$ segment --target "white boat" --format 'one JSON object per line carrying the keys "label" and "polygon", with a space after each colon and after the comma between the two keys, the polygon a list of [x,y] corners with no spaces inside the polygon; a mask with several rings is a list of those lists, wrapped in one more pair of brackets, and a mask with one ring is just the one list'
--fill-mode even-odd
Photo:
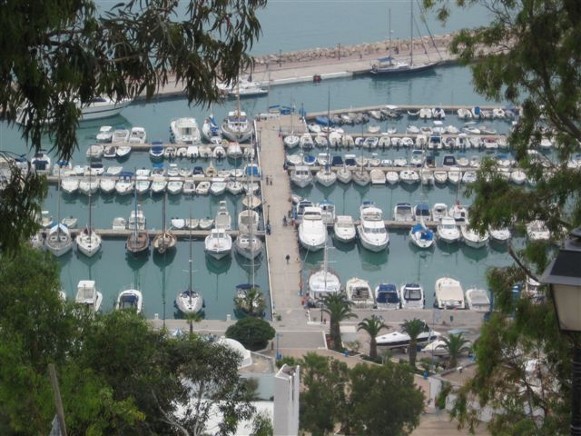
{"label": "white boat", "polygon": [[388,170],[385,174],[386,182],[390,185],[394,185],[398,183],[400,179],[399,174],[397,171],[392,170]]}
{"label": "white boat", "polygon": [[334,234],[335,239],[341,242],[346,243],[353,241],[356,237],[356,230],[354,221],[352,216],[348,215],[337,215],[333,226]]}
{"label": "white boat", "polygon": [[326,187],[328,187],[332,185],[336,182],[337,178],[337,174],[331,170],[330,165],[326,165],[316,173],[315,178],[317,182]]}
{"label": "white boat", "polygon": [[236,252],[247,259],[251,260],[256,258],[262,253],[263,249],[263,243],[261,239],[257,236],[253,234],[242,234],[241,232],[234,242],[234,248]]}
{"label": "white boat", "polygon": [[[383,346],[391,349],[402,348],[406,348],[410,345],[411,339],[407,333],[401,332],[390,332],[376,337],[376,342],[378,346]],[[426,323],[424,329],[418,336],[416,340],[416,345],[423,345],[433,341],[441,336],[439,332],[432,330]]]}
{"label": "white boat", "polygon": [[185,289],[178,292],[175,301],[175,305],[182,314],[195,314],[200,312],[203,308],[203,298],[200,292],[194,289],[193,284],[193,265],[192,242],[191,232],[190,231],[189,246],[189,280],[188,285]]}
{"label": "white boat", "polygon": [[311,171],[309,167],[304,165],[300,165],[295,167],[291,172],[290,178],[292,183],[293,183],[300,188],[304,188],[313,182],[313,177]]}
{"label": "white boat", "polygon": [[460,226],[462,238],[465,244],[473,248],[481,248],[487,245],[489,237],[488,231],[484,231],[482,234],[478,233],[475,229],[470,228],[469,224],[467,223]]}
{"label": "white boat", "polygon": [[153,194],[157,194],[162,193],[166,190],[167,186],[167,179],[163,176],[154,176],[151,182],[150,189]]}
{"label": "white boat", "polygon": [[421,221],[417,223],[411,227],[409,234],[411,242],[419,248],[424,249],[432,247],[434,242],[434,233],[431,229],[427,228],[422,219]]}
{"label": "white boat", "polygon": [[136,191],[139,195],[147,193],[149,191],[151,183],[148,176],[137,176],[135,182],[135,189]]}
{"label": "white boat", "polygon": [[232,237],[223,229],[213,228],[210,233],[205,239],[205,253],[218,260],[222,259],[230,255],[232,250]]}
{"label": "white boat", "polygon": [[389,244],[389,234],[387,231],[383,218],[383,213],[381,209],[375,206],[374,202],[367,200],[369,201],[364,201],[360,207],[360,221],[357,227],[357,232],[360,240],[363,247],[374,252],[379,252],[386,249]]}
{"label": "white boat", "polygon": [[425,294],[423,288],[420,284],[414,283],[405,283],[400,288],[400,297],[401,305],[402,309],[423,309],[425,305]]}
{"label": "white boat", "polygon": [[131,145],[127,144],[118,144],[116,147],[116,157],[120,159],[124,159],[125,158],[131,153],[132,149]]}
{"label": "white boat", "polygon": [[100,143],[107,143],[111,142],[113,130],[113,127],[109,125],[105,125],[100,127],[99,131],[96,135],[96,141]]}
{"label": "white boat", "polygon": [[232,226],[231,225],[231,216],[228,210],[226,200],[219,201],[219,206],[214,220],[215,226],[218,229],[227,230],[225,231],[231,230]]}
{"label": "white boat", "polygon": [[118,128],[113,131],[112,138],[111,142],[116,144],[119,143],[127,143],[129,140],[130,132],[131,131],[125,128]]}
{"label": "white boat", "polygon": [[312,271],[309,275],[308,280],[308,290],[311,298],[315,299],[315,300],[331,294],[336,294],[341,291],[341,283],[338,274],[329,268],[328,263],[328,248],[325,243],[323,263],[320,268],[320,269]]}
{"label": "white boat", "polygon": [[247,208],[254,209],[255,209],[261,206],[262,202],[262,200],[256,195],[247,195],[243,197],[242,202],[243,206]]}
{"label": "white boat", "polygon": [[174,195],[180,194],[182,192],[184,183],[182,179],[180,178],[169,178],[166,188],[168,193]]}
{"label": "white boat", "polygon": [[211,182],[207,181],[200,181],[196,187],[196,189],[195,193],[198,195],[208,195],[211,186]]}
{"label": "white boat", "polygon": [[134,201],[135,206],[130,215],[128,222],[128,229],[132,231],[127,238],[125,246],[127,253],[135,256],[149,254],[150,242],[149,235],[146,229],[146,219],[140,205],[138,204],[136,194]]}
{"label": "white boat", "polygon": [[461,225],[466,224],[468,219],[468,212],[467,208],[462,205],[457,201],[450,209],[448,215],[453,218],[457,225]]}
{"label": "white boat", "polygon": [[131,128],[128,142],[131,143],[136,143],[143,144],[146,142],[147,138],[147,134],[145,128],[139,126],[135,126]]}
{"label": "white boat", "polygon": [[337,178],[339,182],[346,184],[350,183],[352,180],[352,171],[345,166],[343,166],[337,170]]}
{"label": "white boat", "polygon": [[490,310],[491,303],[489,295],[487,291],[483,289],[479,288],[471,288],[466,290],[465,297],[466,304],[468,309],[479,312],[489,312]]}
{"label": "white boat", "polygon": [[222,140],[222,132],[220,127],[211,113],[204,121],[202,125],[201,132],[202,137],[206,142],[210,143],[214,143],[218,140]]}
{"label": "white boat", "polygon": [[398,289],[395,284],[389,283],[381,283],[375,287],[375,303],[377,308],[384,309],[401,309],[401,300]]}
{"label": "white boat", "polygon": [[127,310],[134,311],[138,314],[140,314],[142,310],[143,306],[143,297],[142,292],[136,289],[127,289],[120,292],[117,298],[116,304],[115,306],[116,310]]}
{"label": "white boat", "polygon": [[67,253],[72,250],[73,244],[73,240],[69,230],[67,226],[59,222],[49,229],[48,233],[45,240],[45,245],[48,251],[50,251],[55,256],[59,257]]}
{"label": "white boat", "polygon": [[125,173],[127,174],[122,174],[120,178],[116,182],[115,186],[115,190],[118,195],[127,195],[133,193],[134,189],[133,173]]}
{"label": "white boat", "polygon": [[172,232],[167,229],[166,222],[166,210],[167,194],[164,198],[162,209],[162,231],[156,234],[153,239],[152,244],[155,251],[160,254],[164,254],[166,252],[175,248],[177,244],[177,237]]}
{"label": "white boat", "polygon": [[448,179],[448,172],[445,170],[441,169],[437,169],[433,171],[434,181],[437,184],[441,185],[446,183]]}
{"label": "white boat", "polygon": [[455,220],[452,217],[445,216],[440,219],[440,222],[437,227],[436,233],[439,240],[446,243],[454,243],[460,240],[461,236],[460,230],[457,225]]}
{"label": "white boat", "polygon": [[373,185],[385,185],[386,183],[386,177],[385,172],[381,169],[377,168],[373,168],[370,172],[370,177],[372,186]]}
{"label": "white boat", "polygon": [[123,217],[115,217],[112,222],[112,227],[110,227],[114,230],[125,230],[127,227],[127,220]]}
{"label": "white boat", "polygon": [[209,193],[215,196],[218,196],[223,194],[226,190],[227,186],[227,182],[224,178],[216,177],[212,178]]}
{"label": "white boat", "polygon": [[491,228],[489,229],[489,233],[490,239],[498,243],[507,243],[511,238],[512,237],[510,229],[506,227],[501,227],[503,228]]}
{"label": "white boat", "polygon": [[442,218],[448,215],[448,206],[444,203],[436,203],[432,206],[431,213],[433,222],[434,221],[439,223],[441,219]]}
{"label": "white boat", "polygon": [[240,233],[245,234],[255,233],[258,231],[258,227],[260,220],[260,216],[258,212],[254,210],[250,209],[245,209],[238,214],[238,229]]}
{"label": "white boat", "polygon": [[126,107],[131,104],[132,100],[130,99],[122,99],[118,101],[105,96],[100,96],[93,99],[89,102],[81,106],[81,120],[85,121],[112,117],[117,115]]}
{"label": "white boat", "polygon": [[235,180],[229,180],[226,185],[226,189],[229,193],[233,195],[237,195],[241,194],[244,190],[244,186],[241,181]]}
{"label": "white boat", "polygon": [[288,149],[292,149],[297,147],[298,146],[300,141],[300,137],[298,135],[294,134],[290,134],[285,136],[283,140],[284,144]]}
{"label": "white boat", "polygon": [[101,292],[97,290],[96,286],[95,281],[91,280],[79,280],[77,287],[77,292],[75,297],[75,301],[77,304],[86,305],[90,311],[95,312],[99,311],[103,300],[103,296]]}
{"label": "white boat", "polygon": [[192,117],[183,117],[171,121],[170,126],[170,142],[177,144],[199,144],[201,141],[201,134],[196,119]]}
{"label": "white boat", "polygon": [[250,140],[254,131],[253,125],[248,118],[246,112],[236,109],[237,110],[230,111],[222,124],[222,135],[227,139],[234,142],[246,142]]}
{"label": "white boat", "polygon": [[352,171],[352,181],[356,184],[360,186],[366,186],[371,183],[371,178],[368,171],[364,170],[363,168],[359,168]]}
{"label": "white boat", "polygon": [[211,229],[214,225],[214,219],[212,218],[207,217],[205,218],[201,218],[198,223],[200,230],[207,230]]}
{"label": "white boat", "polygon": [[394,213],[393,217],[394,221],[401,222],[410,222],[414,220],[413,211],[411,204],[407,202],[398,202],[394,207]]}
{"label": "white boat", "polygon": [[464,291],[459,281],[448,277],[442,277],[435,281],[435,294],[434,307],[441,309],[465,309]]}
{"label": "white boat", "polygon": [[347,280],[345,288],[346,295],[348,300],[354,303],[355,306],[360,308],[363,307],[372,308],[375,302],[373,291],[368,281],[366,280],[354,277]]}
{"label": "white boat", "polygon": [[102,157],[106,159],[112,159],[117,157],[117,145],[115,144],[107,144],[109,145],[105,145]]}
{"label": "white boat", "polygon": [[399,179],[402,183],[411,184],[415,184],[419,182],[420,181],[420,177],[418,171],[409,169],[405,169],[399,172]]}
{"label": "white boat", "polygon": [[64,178],[61,182],[61,188],[65,193],[70,194],[77,192],[79,185],[79,179],[76,177],[66,177],[68,178]]}
{"label": "white boat", "polygon": [[526,225],[526,229],[527,237],[532,241],[546,241],[550,239],[550,232],[544,221],[540,220],[534,220]]}
{"label": "white boat", "polygon": [[299,241],[304,248],[309,251],[317,251],[323,249],[325,245],[327,236],[327,231],[326,226],[323,221],[320,207],[312,206],[304,208],[302,220],[299,225],[298,232]]}
{"label": "white boat", "polygon": [[102,239],[100,235],[93,229],[92,222],[92,208],[91,195],[89,195],[88,208],[89,212],[88,217],[88,223],[85,229],[76,236],[75,241],[77,246],[77,250],[86,256],[91,257],[95,255],[101,248],[102,243]]}

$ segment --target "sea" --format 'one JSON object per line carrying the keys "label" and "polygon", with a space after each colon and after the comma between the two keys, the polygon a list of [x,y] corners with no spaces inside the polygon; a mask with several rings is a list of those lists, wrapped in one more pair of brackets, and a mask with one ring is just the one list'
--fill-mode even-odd
{"label": "sea", "polygon": [[[492,104],[474,92],[469,69],[461,66],[445,66],[427,74],[381,79],[363,76],[271,87],[267,96],[241,99],[241,107],[252,117],[274,105],[292,106],[307,113],[379,105],[477,105]],[[400,2],[272,1],[260,15],[264,35],[252,50],[255,55],[382,40],[387,39],[388,9],[392,16],[392,38],[406,38],[409,34],[409,2]],[[330,266],[340,273],[341,282],[355,276],[366,279],[374,286],[382,281],[400,284],[412,281],[421,283],[426,291],[426,306],[432,306],[434,280],[444,275],[456,277],[466,287],[486,287],[486,272],[488,268],[512,263],[505,247],[489,244],[486,248],[475,250],[460,243],[454,246],[439,246],[427,251],[418,250],[411,245],[406,231],[392,231],[389,250],[378,254],[362,249],[359,244],[336,244],[329,250]],[[175,253],[141,259],[125,256],[124,240],[104,240],[102,252],[90,260],[74,251],[60,258],[62,286],[69,298],[74,298],[79,280],[93,279],[104,295],[102,311],[112,310],[118,293],[129,286],[140,288],[144,295],[144,313],[149,318],[169,319],[179,317],[173,303],[176,295],[189,281],[189,241],[179,241]],[[72,164],[86,163],[85,151],[92,144],[101,125],[146,127],[148,140],[169,142],[169,124],[172,119],[188,116],[195,117],[200,124],[211,113],[220,120],[238,104],[233,99],[214,106],[189,106],[183,98],[155,98],[150,102],[136,101],[118,116],[104,120],[81,122],[77,135],[79,147]],[[193,240],[193,286],[204,295],[206,319],[227,319],[235,316],[233,302],[236,284],[247,282],[255,283],[268,293],[268,266],[264,256],[253,263],[236,255],[217,262],[204,254],[203,240]],[[326,199],[335,202],[338,213],[358,216],[359,206],[364,199],[374,200],[389,219],[396,201],[420,201],[470,204],[461,188],[449,187],[428,189],[403,187],[359,187],[336,184],[328,189],[315,185],[295,193],[314,201]],[[220,197],[152,196],[139,197],[150,229],[161,229],[163,225],[163,203],[167,200],[165,219],[214,216],[220,200],[225,200],[234,223],[242,207],[241,198],[226,194]],[[91,197],[91,213],[93,225],[98,228],[110,228],[113,218],[120,216],[127,218],[135,205],[135,197],[97,194]],[[51,185],[43,207],[55,217],[76,216],[82,228],[89,218],[89,199],[81,194],[64,195]],[[443,30],[432,16],[432,33],[449,32],[462,27],[482,24],[484,12],[457,12]],[[16,126],[0,124],[0,149],[31,155]],[[105,165],[121,165],[129,171],[152,165],[147,153],[133,151],[126,162],[104,161]],[[305,274],[320,265],[323,254],[301,252]],[[405,157],[407,150],[376,151],[383,158]],[[220,169],[241,167],[246,163],[225,161],[213,163]],[[405,118],[389,124],[402,132],[410,121]],[[177,161],[178,165],[207,166],[207,161]],[[499,122],[493,127],[506,132],[510,124]],[[365,125],[350,127],[352,133],[364,132]],[[454,116],[445,123],[463,125]],[[50,138],[46,138],[42,146],[51,149]],[[103,8],[113,3],[100,2]],[[516,236],[517,246],[523,242]]]}

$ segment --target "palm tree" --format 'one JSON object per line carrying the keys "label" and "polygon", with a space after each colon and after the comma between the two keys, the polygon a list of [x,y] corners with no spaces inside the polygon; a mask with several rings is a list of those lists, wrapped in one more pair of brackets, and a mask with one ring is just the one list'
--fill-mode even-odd
{"label": "palm tree", "polygon": [[234,298],[236,309],[250,316],[259,317],[263,315],[265,310],[266,304],[264,295],[258,287],[254,286],[239,293]]}
{"label": "palm tree", "polygon": [[356,313],[353,313],[351,308],[353,303],[349,301],[344,293],[335,293],[324,296],[321,300],[324,306],[322,311],[330,315],[330,334],[332,342],[332,348],[337,351],[341,351],[342,345],[340,331],[340,322],[344,321],[344,320],[357,317]]}
{"label": "palm tree", "polygon": [[415,318],[414,319],[405,321],[402,326],[402,332],[406,333],[410,338],[410,343],[408,348],[409,362],[412,367],[415,367],[417,352],[417,340],[419,335],[423,332],[427,331],[427,327],[426,323],[422,320]]}
{"label": "palm tree", "polygon": [[451,334],[447,337],[441,338],[445,344],[445,348],[448,353],[448,367],[453,368],[457,366],[458,359],[462,354],[470,349],[469,343],[471,342],[468,339],[464,338],[462,332],[457,334]]}
{"label": "palm tree", "polygon": [[382,329],[389,329],[389,326],[386,325],[381,318],[374,314],[370,318],[366,318],[360,322],[359,322],[357,330],[362,330],[368,333],[370,337],[370,344],[369,357],[374,360],[377,358],[377,346],[376,337]]}
{"label": "palm tree", "polygon": [[189,332],[191,336],[193,333],[193,323],[195,322],[199,322],[203,319],[203,315],[199,312],[189,312],[184,314],[184,318],[188,324],[189,326]]}

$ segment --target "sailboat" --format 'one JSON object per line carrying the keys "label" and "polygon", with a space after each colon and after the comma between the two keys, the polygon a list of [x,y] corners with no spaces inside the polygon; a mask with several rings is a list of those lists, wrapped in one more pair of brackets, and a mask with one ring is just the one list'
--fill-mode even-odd
{"label": "sailboat", "polygon": [[130,217],[129,221],[129,225],[131,232],[126,242],[126,252],[133,255],[149,254],[150,241],[148,233],[145,227],[145,218],[141,209],[138,204],[136,190],[135,192],[135,208]]}
{"label": "sailboat", "polygon": [[[429,61],[422,63],[414,63],[413,52],[414,35],[413,31],[414,25],[414,0],[411,0],[410,17],[410,55],[409,62],[398,61],[391,55],[377,59],[376,63],[373,64],[370,70],[370,74],[381,76],[397,74],[407,74],[425,71],[433,68],[439,64],[439,61]],[[389,46],[391,51],[391,10],[389,10]]]}
{"label": "sailboat", "polygon": [[314,271],[309,275],[308,282],[309,297],[315,299],[324,297],[326,295],[335,294],[341,291],[341,283],[338,275],[328,267],[328,247],[325,240],[323,264],[320,269]]}
{"label": "sailboat", "polygon": [[[91,257],[97,253],[100,249],[102,244],[102,237],[96,232],[95,232],[92,226],[92,195],[89,191],[88,197],[89,201],[88,202],[89,215],[88,224],[83,231],[78,234],[75,240],[77,246],[77,250],[86,256]],[[89,179],[91,176],[89,173]]]}
{"label": "sailboat", "polygon": [[200,312],[203,307],[203,298],[200,293],[193,288],[193,262],[191,229],[190,228],[189,241],[189,283],[186,289],[178,292],[175,302],[175,306],[184,314],[195,314]]}
{"label": "sailboat", "polygon": [[[234,248],[237,253],[247,259],[253,260],[259,256],[263,250],[263,242],[256,234],[260,217],[258,212],[252,208],[248,200],[246,203],[246,209],[240,212],[238,216],[238,228],[240,233],[234,242]],[[250,183],[253,184],[253,171],[250,174]],[[247,193],[247,198],[253,194]]]}
{"label": "sailboat", "polygon": [[56,222],[49,230],[45,242],[46,248],[55,256],[59,257],[69,252],[73,246],[73,239],[67,226],[61,223],[60,216],[60,169],[59,172],[59,176],[57,193],[58,197],[57,208],[57,218]]}
{"label": "sailboat", "polygon": [[162,218],[163,224],[163,231],[155,236],[153,240],[153,248],[157,253],[162,254],[169,250],[176,248],[177,238],[173,233],[167,229],[166,222],[166,206],[167,192],[164,196],[163,209],[163,214]]}

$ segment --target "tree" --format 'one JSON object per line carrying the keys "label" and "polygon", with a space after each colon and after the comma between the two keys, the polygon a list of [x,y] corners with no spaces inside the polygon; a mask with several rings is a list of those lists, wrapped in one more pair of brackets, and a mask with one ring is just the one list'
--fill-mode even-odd
{"label": "tree", "polygon": [[470,341],[463,337],[462,333],[457,334],[451,334],[447,337],[443,337],[444,346],[447,351],[448,355],[448,368],[456,368],[458,359],[462,354],[470,349]]}
{"label": "tree", "polygon": [[[561,240],[565,231],[575,228],[581,224],[581,172],[568,162],[578,150],[581,134],[578,118],[581,76],[578,42],[581,38],[580,13],[577,2],[566,0],[545,1],[533,0],[491,2],[474,0],[469,2],[455,1],[460,5],[483,4],[492,12],[492,22],[486,26],[460,32],[452,41],[451,48],[464,63],[471,65],[475,89],[490,100],[505,101],[520,109],[516,125],[508,140],[518,165],[523,168],[532,183],[525,188],[512,186],[500,177],[493,162],[486,162],[478,179],[467,191],[473,198],[470,214],[470,225],[481,230],[491,227],[514,226],[520,230],[533,219],[543,220],[552,232],[553,242]],[[460,393],[455,412],[462,424],[475,425],[475,415],[467,406],[467,398],[476,396],[481,406],[488,405],[504,412],[494,416],[490,426],[494,433],[550,434],[567,432],[571,387],[569,345],[558,330],[552,301],[549,294],[545,302],[534,303],[528,299],[514,299],[511,290],[516,283],[524,283],[528,277],[537,278],[545,268],[553,254],[548,243],[527,243],[521,251],[509,244],[509,251],[516,264],[506,268],[492,268],[488,273],[489,285],[494,295],[495,311],[483,328],[478,342],[474,347],[477,360],[476,376]],[[545,134],[553,141],[555,151],[549,159],[529,149],[538,147]],[[449,15],[448,3],[440,0],[423,0],[429,6],[441,5],[440,14],[444,19]],[[527,367],[542,356],[544,370],[532,377]]]}
{"label": "tree", "polygon": [[266,304],[264,294],[260,290],[260,288],[254,286],[234,297],[236,309],[246,315],[256,317],[260,317],[264,315]]}
{"label": "tree", "polygon": [[402,325],[402,332],[406,333],[410,338],[410,342],[408,348],[409,363],[413,367],[415,367],[416,358],[417,354],[417,340],[419,335],[423,332],[427,331],[427,327],[425,322],[419,319],[415,318],[411,320],[406,320]]}
{"label": "tree", "polygon": [[388,361],[383,365],[371,365],[359,364],[350,371],[349,401],[350,417],[349,428],[343,427],[345,434],[370,435],[403,435],[411,433],[413,429],[419,425],[419,418],[424,408],[424,393],[414,384],[414,376],[407,365],[396,364]]}
{"label": "tree", "polygon": [[374,314],[370,318],[366,318],[358,324],[358,330],[362,330],[368,333],[370,340],[370,350],[369,355],[372,360],[377,359],[377,344],[376,337],[382,329],[389,329],[389,326],[386,325],[381,318]]}
{"label": "tree", "polygon": [[225,333],[226,337],[234,339],[238,341],[247,348],[252,350],[256,350],[265,348],[269,340],[273,339],[276,333],[273,327],[266,321],[262,319],[251,317],[244,318],[229,326]]}
{"label": "tree", "polygon": [[[247,53],[262,31],[255,12],[267,5],[265,0],[247,2],[212,0],[202,2],[192,1],[185,5],[175,1],[150,0],[119,3],[102,13],[92,0],[68,1],[48,0],[39,5],[23,5],[18,2],[8,2],[0,6],[0,45],[4,48],[0,75],[3,79],[0,94],[0,120],[20,123],[23,136],[32,150],[39,150],[43,136],[49,136],[59,159],[69,159],[77,146],[76,132],[81,106],[104,94],[118,100],[140,96],[151,98],[161,86],[175,82],[184,88],[184,94],[189,103],[206,104],[219,100],[220,94],[216,81],[232,82],[252,60]],[[32,177],[24,184],[14,183],[10,198],[22,201],[23,205],[0,202],[0,241],[4,249],[18,249],[17,240],[30,237],[34,210],[39,209],[42,199],[42,183],[38,177]]]}
{"label": "tree", "polygon": [[189,332],[191,336],[193,333],[193,324],[196,323],[200,322],[203,320],[203,316],[200,312],[192,313],[194,312],[184,313],[184,317],[189,327]]}
{"label": "tree", "polygon": [[345,320],[358,317],[352,311],[353,302],[349,301],[344,293],[334,293],[325,295],[321,300],[324,307],[322,311],[330,315],[330,333],[333,349],[340,352],[342,349],[342,344],[340,330],[340,323]]}

